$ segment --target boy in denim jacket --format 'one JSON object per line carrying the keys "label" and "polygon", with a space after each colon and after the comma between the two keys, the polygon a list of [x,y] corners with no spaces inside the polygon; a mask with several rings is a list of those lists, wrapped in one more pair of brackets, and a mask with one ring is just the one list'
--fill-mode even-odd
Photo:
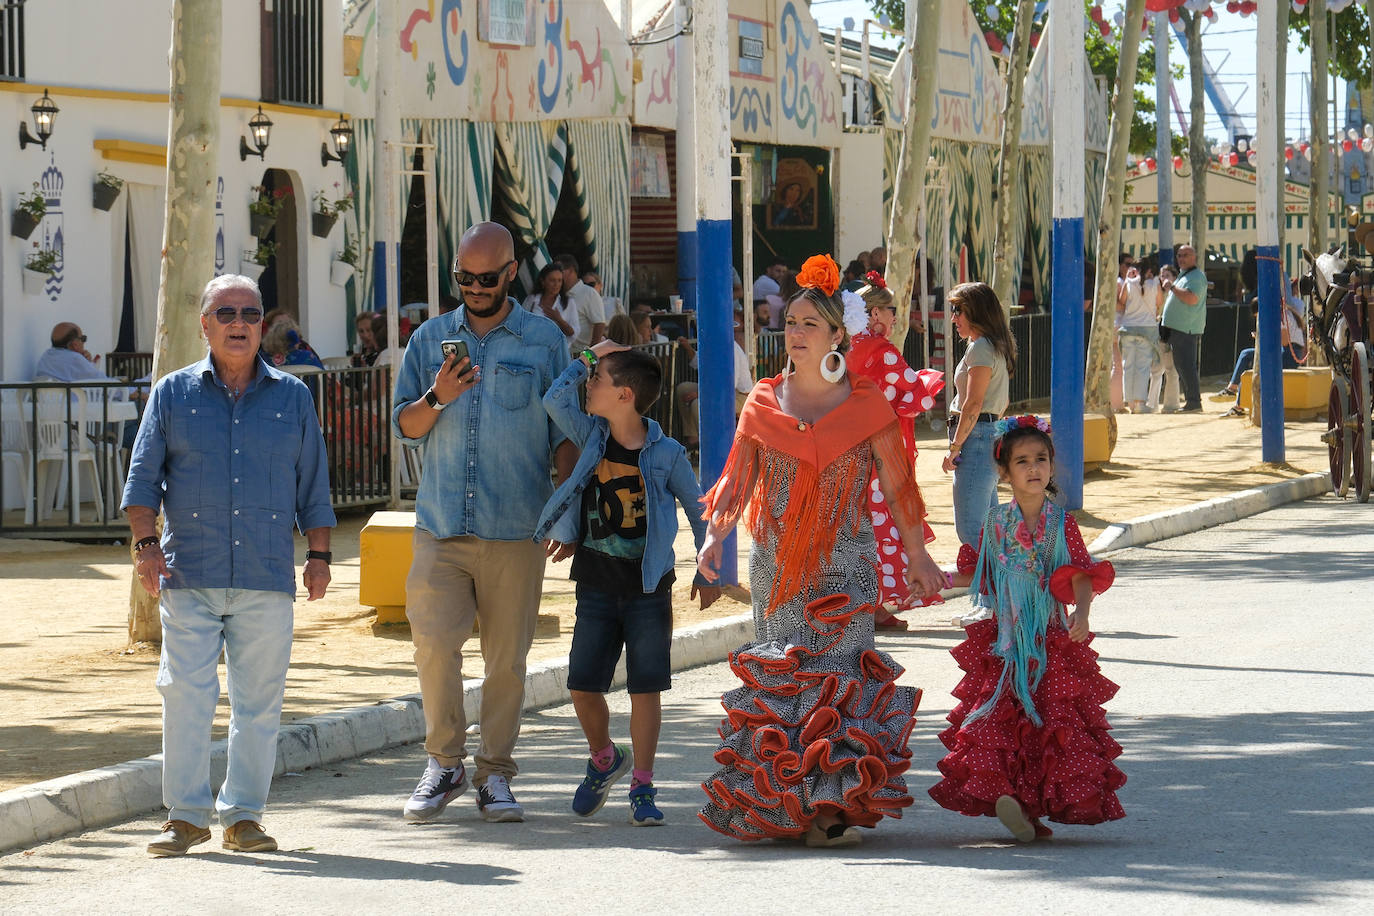
{"label": "boy in denim jacket", "polygon": [[[683,504],[699,550],[707,528],[701,516],[701,491],[682,446],[642,413],[657,400],[663,374],[656,358],[606,339],[574,360],[544,395],[543,404],[554,421],[582,451],[573,474],[559,486],[543,510],[535,535],[556,562],[571,555],[577,604],[567,683],[591,753],[584,779],[573,797],[573,812],[588,817],[603,807],[612,785],[634,766],[630,790],[631,824],[660,825],[664,817],[656,805],[652,771],[661,722],[660,693],[670,687],[671,589],[674,578],[673,542],[678,529],[674,498]],[[626,651],[632,751],[611,742],[606,699],[623,645]],[[719,596],[721,589],[695,581],[692,592],[706,608]],[[578,405],[578,385],[586,378],[586,413]]]}

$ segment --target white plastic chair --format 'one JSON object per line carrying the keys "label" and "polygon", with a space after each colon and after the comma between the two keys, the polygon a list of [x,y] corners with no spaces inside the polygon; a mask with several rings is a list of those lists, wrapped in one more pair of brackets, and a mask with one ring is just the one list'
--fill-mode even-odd
{"label": "white plastic chair", "polygon": [[31,473],[31,454],[28,418],[22,403],[19,389],[5,389],[0,392],[0,465],[0,475],[5,467],[13,467],[21,489],[25,514],[24,522],[27,526],[33,524],[34,504],[34,482]]}
{"label": "white plastic chair", "polygon": [[[95,444],[91,440],[91,436],[98,438],[102,433],[100,418],[90,419],[86,391],[74,387],[70,392],[70,427],[68,423],[68,397],[66,389],[40,389],[37,393],[38,404],[37,439],[39,510],[40,519],[48,519],[54,509],[64,509],[68,490],[79,501],[82,467],[89,467],[91,489],[94,498],[96,521],[104,523],[106,511],[100,480],[100,472]],[[76,515],[79,523],[80,509],[78,503]],[[67,488],[60,486],[64,478],[67,482]]]}
{"label": "white plastic chair", "polygon": [[351,367],[351,357],[347,356],[331,356],[322,358],[322,362],[326,370],[346,369]]}

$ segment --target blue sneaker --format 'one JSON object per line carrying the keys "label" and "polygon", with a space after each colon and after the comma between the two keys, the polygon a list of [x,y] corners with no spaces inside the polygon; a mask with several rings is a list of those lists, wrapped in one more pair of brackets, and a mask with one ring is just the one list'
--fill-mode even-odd
{"label": "blue sneaker", "polygon": [[604,771],[597,768],[592,760],[588,761],[585,778],[575,792],[572,807],[573,812],[579,816],[588,817],[599,811],[606,801],[610,788],[631,768],[632,759],[626,748],[620,745],[614,745],[614,756],[610,767]]}
{"label": "blue sneaker", "polygon": [[656,805],[654,801],[657,790],[650,783],[633,787],[629,793],[629,797],[631,808],[631,823],[635,826],[655,826],[662,825],[664,820],[662,812]]}

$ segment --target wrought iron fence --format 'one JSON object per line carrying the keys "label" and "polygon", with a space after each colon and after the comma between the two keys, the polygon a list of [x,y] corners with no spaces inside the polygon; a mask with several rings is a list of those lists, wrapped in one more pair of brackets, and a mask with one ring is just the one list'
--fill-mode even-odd
{"label": "wrought iron fence", "polygon": [[153,367],[153,354],[149,352],[113,352],[105,354],[105,371],[110,377],[120,378],[130,381],[143,378],[151,375]]}

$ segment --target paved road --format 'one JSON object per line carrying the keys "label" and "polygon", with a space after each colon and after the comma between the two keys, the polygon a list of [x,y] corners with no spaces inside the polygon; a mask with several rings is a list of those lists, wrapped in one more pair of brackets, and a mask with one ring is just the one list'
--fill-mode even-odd
{"label": "paved road", "polygon": [[[215,840],[184,860],[150,860],[141,849],[158,822],[147,818],[0,858],[0,912],[147,912],[162,910],[301,912],[346,907],[353,911],[570,912],[950,912],[959,911],[1229,912],[1276,908],[1368,913],[1374,905],[1374,612],[1374,507],[1322,499],[1274,511],[1221,528],[1118,554],[1119,582],[1093,610],[1105,672],[1123,686],[1108,712],[1124,749],[1126,820],[1095,827],[1058,827],[1054,841],[1019,847],[990,819],[967,818],[939,809],[923,793],[935,780],[939,731],[958,672],[946,651],[958,638],[953,630],[929,631],[885,640],[926,694],[913,740],[917,805],[903,820],[883,824],[856,850],[830,852],[774,843],[743,845],[718,836],[696,821],[722,690],[732,682],[721,664],[680,674],[669,698],[659,774],[667,827],[632,829],[619,793],[597,817],[584,821],[565,812],[585,751],[568,706],[528,716],[517,790],[530,815],[523,825],[488,825],[478,819],[470,796],[455,802],[442,823],[414,827],[401,822],[400,806],[421,770],[421,751],[409,747],[278,781],[267,823],[287,851],[254,857],[223,852]],[[622,693],[613,698],[622,734],[629,705]]]}

